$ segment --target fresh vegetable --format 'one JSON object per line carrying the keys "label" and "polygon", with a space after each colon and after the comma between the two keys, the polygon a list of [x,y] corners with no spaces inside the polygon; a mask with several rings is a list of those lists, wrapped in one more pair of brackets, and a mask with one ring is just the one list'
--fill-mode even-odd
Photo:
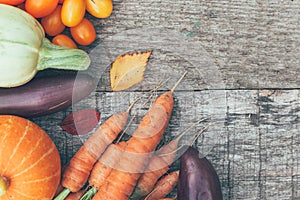
{"label": "fresh vegetable", "polygon": [[38,71],[50,68],[74,70],[86,70],[90,64],[90,59],[88,54],[82,50],[57,46],[52,44],[49,40],[45,38],[44,30],[37,20],[24,11],[13,6],[2,4],[0,4],[0,30],[6,30],[4,31],[0,31],[0,45],[2,50],[5,50],[0,55],[1,64],[0,69],[1,70],[0,77],[0,87],[14,87],[22,85],[30,81],[35,76]]}
{"label": "fresh vegetable", "polygon": [[82,109],[73,112],[66,116],[61,125],[62,129],[66,131],[67,133],[75,135],[80,135],[85,134],[93,130],[93,129],[98,123],[100,119],[100,112],[94,109]]}
{"label": "fresh vegetable", "polygon": [[[164,131],[167,125],[172,111],[173,105],[173,100],[171,94],[167,93],[160,96],[153,104],[148,112],[143,119],[138,128],[128,142],[125,151],[122,156],[119,163],[106,180],[106,182],[100,187],[98,191],[93,198],[94,200],[101,199],[113,199],[113,197],[120,200],[127,199],[132,192],[140,175],[144,168],[149,156],[159,142]],[[132,162],[133,158],[132,154],[136,154],[135,163]]]}
{"label": "fresh vegetable", "polygon": [[9,114],[27,117],[39,116],[48,114],[56,112],[66,108],[77,102],[90,94],[94,90],[96,86],[96,82],[91,76],[83,74],[79,75],[69,73],[60,74],[53,76],[45,76],[36,77],[28,83],[19,87],[11,88],[0,88],[0,114]]}
{"label": "fresh vegetable", "polygon": [[0,4],[16,5],[18,5],[24,2],[26,0],[0,0]]}
{"label": "fresh vegetable", "polygon": [[59,153],[54,143],[45,131],[36,124],[24,118],[10,115],[0,115],[0,195],[0,199],[4,200],[8,199],[25,200],[39,199],[48,200],[52,199],[59,184],[61,172],[61,167]]}
{"label": "fresh vegetable", "polygon": [[77,25],[70,28],[70,31],[73,38],[77,43],[84,46],[89,45],[96,40],[96,32],[94,27],[90,20],[86,19],[88,18],[83,18],[83,20]]}
{"label": "fresh vegetable", "polygon": [[32,0],[26,0],[25,3],[25,8],[27,12],[36,18],[41,18],[46,16],[50,14],[54,11],[58,4],[58,0],[38,0],[40,1]]}
{"label": "fresh vegetable", "polygon": [[83,195],[81,199],[85,199],[86,200],[91,199],[100,187],[104,184],[106,180],[109,176],[113,169],[118,163],[118,162],[122,155],[124,150],[125,150],[127,143],[123,141],[121,142],[116,143],[118,144],[111,144],[96,163],[91,172],[89,179],[89,184],[92,188],[87,192]]}
{"label": "fresh vegetable", "polygon": [[[103,200],[110,199],[127,200],[130,195],[133,191],[138,179],[145,168],[149,160],[149,157],[158,145],[167,126],[173,109],[174,104],[173,93],[175,88],[184,76],[184,74],[171,90],[160,95],[153,103],[147,113],[143,118],[138,127],[133,134],[131,138],[127,141],[127,145],[119,163],[111,173],[104,184],[100,188],[93,198],[95,200]],[[131,161],[134,160],[134,163]]]}
{"label": "fresh vegetable", "polygon": [[204,157],[200,158],[198,150],[193,147],[188,147],[185,153],[181,156],[180,161],[180,171],[178,185],[178,191],[177,196],[178,200],[197,200],[201,199],[218,200],[222,200],[223,198],[219,179],[217,174],[214,168],[210,162]]}
{"label": "fresh vegetable", "polygon": [[[178,152],[181,150],[182,146],[179,146],[179,142],[181,138],[187,134],[191,129],[201,122],[208,118],[203,118],[191,126],[180,134],[174,139],[167,144],[164,145],[151,157],[146,169],[139,179],[137,184],[133,192],[130,197],[130,199],[139,199],[152,191],[157,180],[170,169],[171,164],[174,162]],[[199,131],[198,131],[192,136],[190,136],[190,140],[188,141],[188,145],[192,145],[200,135],[200,134],[204,132],[207,128],[205,128]]]}
{"label": "fresh vegetable", "polygon": [[108,176],[113,168],[118,162],[123,152],[126,147],[127,143],[123,141],[116,144],[111,144],[100,158],[99,160],[95,165],[93,169],[89,178],[89,182],[90,186],[92,186],[98,189],[105,181],[105,180]]}
{"label": "fresh vegetable", "polygon": [[156,200],[162,198],[163,198],[169,194],[175,187],[177,185],[179,174],[179,170],[175,170],[177,171],[173,171],[167,174],[158,180],[155,185],[154,188],[143,200]]}
{"label": "fresh vegetable", "polygon": [[85,0],[64,0],[63,4],[62,5],[62,10],[61,15],[63,24],[69,27],[72,27],[77,25],[81,22],[84,17],[86,10],[86,5]]}
{"label": "fresh vegetable", "polygon": [[41,24],[44,29],[45,33],[50,36],[55,36],[61,33],[65,29],[65,25],[62,23],[61,16],[61,12],[62,6],[60,5],[58,5],[52,13],[46,16],[41,19]]}
{"label": "fresh vegetable", "polygon": [[56,35],[52,40],[52,43],[56,45],[67,47],[71,48],[76,49],[78,48],[75,42],[68,36],[64,34],[60,34]]}
{"label": "fresh vegetable", "polygon": [[118,113],[113,115],[97,128],[97,129],[71,159],[69,164],[64,171],[63,175],[62,184],[65,189],[63,192],[54,199],[58,200],[62,199],[71,192],[76,192],[80,190],[86,182],[94,165],[99,158],[103,153],[107,147],[109,145],[115,140],[118,135],[124,128],[128,119],[130,108],[131,110],[132,104],[127,111]]}
{"label": "fresh vegetable", "polygon": [[121,91],[129,88],[138,83],[142,81],[144,77],[144,71],[146,70],[146,66],[148,62],[149,58],[152,53],[152,51],[148,51],[146,52],[140,53],[126,54],[118,56],[112,64],[110,70],[110,80],[111,90],[114,91]]}
{"label": "fresh vegetable", "polygon": [[110,16],[113,10],[113,4],[112,0],[86,0],[86,8],[89,13],[95,17],[100,18],[106,18]]}
{"label": "fresh vegetable", "polygon": [[77,192],[71,193],[64,199],[67,200],[80,200],[81,196],[84,194],[85,190],[83,189]]}

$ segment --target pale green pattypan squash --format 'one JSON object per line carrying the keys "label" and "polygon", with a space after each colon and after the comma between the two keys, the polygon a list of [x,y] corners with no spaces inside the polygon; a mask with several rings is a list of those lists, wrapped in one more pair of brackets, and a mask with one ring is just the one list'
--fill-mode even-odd
{"label": "pale green pattypan squash", "polygon": [[0,3],[0,87],[16,87],[25,84],[33,78],[39,70],[50,68],[70,70],[86,70],[90,64],[90,60],[89,56],[85,51],[77,49],[73,49],[57,46],[53,44],[47,39],[45,38],[45,34],[43,28],[37,20],[29,14],[18,8]]}

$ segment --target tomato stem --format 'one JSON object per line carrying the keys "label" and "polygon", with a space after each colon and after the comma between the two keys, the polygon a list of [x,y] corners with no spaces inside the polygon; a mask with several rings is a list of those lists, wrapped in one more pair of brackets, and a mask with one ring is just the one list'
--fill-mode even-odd
{"label": "tomato stem", "polygon": [[0,176],[0,196],[4,195],[7,190],[9,182],[8,183],[8,179],[2,176]]}

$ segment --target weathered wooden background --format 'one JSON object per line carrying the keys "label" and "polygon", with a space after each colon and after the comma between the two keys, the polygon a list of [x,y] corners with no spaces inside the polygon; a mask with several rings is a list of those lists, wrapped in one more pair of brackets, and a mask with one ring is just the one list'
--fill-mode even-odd
{"label": "weathered wooden background", "polygon": [[[96,108],[102,113],[101,117],[102,121],[113,113],[126,108],[135,97],[165,78],[171,78],[163,90],[168,89],[184,71],[189,71],[187,76],[174,94],[176,102],[174,112],[167,135],[175,135],[201,117],[211,115],[212,127],[198,140],[198,146],[212,162],[219,174],[225,199],[257,199],[300,200],[300,194],[300,67],[299,63],[300,53],[300,2],[288,0],[283,1],[275,0],[217,0],[208,1],[194,0],[163,1],[159,0],[131,0],[127,1],[117,0],[114,4],[114,11],[110,18],[100,20],[89,16],[96,26],[98,35],[97,40],[91,47],[82,47],[90,53],[93,63],[88,73],[99,78],[99,85],[90,96],[67,110],[47,116],[33,119],[49,133],[56,143],[60,151],[64,165],[88,136],[79,137],[66,134],[59,126],[63,118],[73,110],[84,108]],[[149,49],[153,50],[146,73],[144,82],[138,86],[138,93],[134,90],[122,93],[110,92],[107,82],[107,68],[117,55],[132,51],[143,51]]]}

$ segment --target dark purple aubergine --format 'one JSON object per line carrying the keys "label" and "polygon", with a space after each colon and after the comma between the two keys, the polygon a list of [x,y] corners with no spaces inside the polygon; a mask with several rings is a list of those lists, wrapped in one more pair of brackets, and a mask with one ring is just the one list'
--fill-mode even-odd
{"label": "dark purple aubergine", "polygon": [[198,150],[192,147],[188,147],[186,152],[181,156],[180,161],[180,171],[177,192],[177,196],[178,200],[221,200],[223,199],[220,182],[217,174],[214,168],[210,162],[205,158],[200,158]]}
{"label": "dark purple aubergine", "polygon": [[37,77],[32,80],[26,84],[18,87],[10,88],[0,88],[0,114],[6,114],[15,115],[23,117],[33,117],[51,114],[60,111],[69,107],[73,104],[88,96],[96,87],[96,81],[90,76],[86,74],[82,74],[78,75],[74,74],[61,74],[57,75],[44,77]]}

